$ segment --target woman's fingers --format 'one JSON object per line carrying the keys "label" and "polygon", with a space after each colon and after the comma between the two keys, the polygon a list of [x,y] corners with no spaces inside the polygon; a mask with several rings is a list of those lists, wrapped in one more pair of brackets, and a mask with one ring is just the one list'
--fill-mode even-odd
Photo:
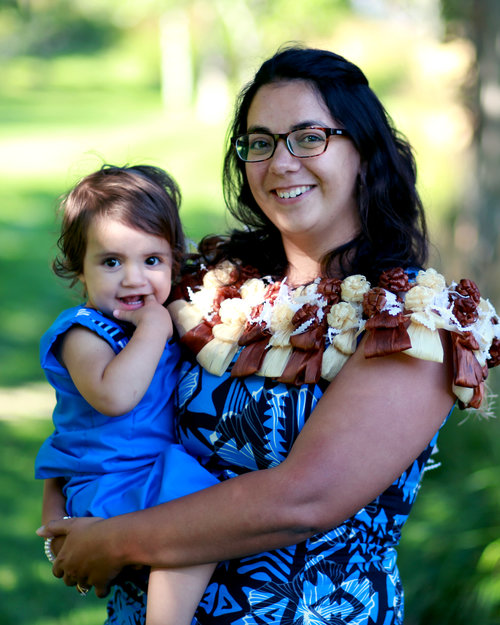
{"label": "woman's fingers", "polygon": [[119,574],[121,569],[110,563],[105,549],[98,548],[98,539],[102,532],[101,527],[102,518],[94,517],[87,517],[83,518],[74,518],[65,522],[52,522],[36,533],[43,536],[59,533],[58,537],[62,544],[58,546],[58,553],[55,548],[53,553],[57,556],[53,564],[53,573],[55,577],[62,578],[65,584],[69,586],[76,586],[80,594],[85,594],[93,587],[98,597],[105,597],[109,592],[112,581]]}
{"label": "woman's fingers", "polygon": [[69,531],[71,524],[73,521],[70,517],[62,519],[54,520],[41,527],[36,530],[36,534],[41,537],[46,538],[53,538],[53,537],[66,535]]}

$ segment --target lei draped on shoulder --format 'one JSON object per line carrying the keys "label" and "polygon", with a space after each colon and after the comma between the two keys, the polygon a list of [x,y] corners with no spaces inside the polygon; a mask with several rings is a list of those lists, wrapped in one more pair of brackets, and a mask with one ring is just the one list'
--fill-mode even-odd
{"label": "lei draped on shoulder", "polygon": [[475,283],[466,279],[447,285],[444,277],[433,269],[420,270],[413,279],[400,267],[384,272],[374,288],[363,275],[353,275],[343,279],[319,278],[310,284],[296,288],[289,287],[285,279],[281,281],[259,276],[253,268],[225,261],[184,279],[177,288],[169,309],[183,344],[196,355],[198,362],[209,372],[220,376],[229,368],[236,354],[240,351],[231,369],[231,376],[239,377],[254,374],[274,378],[289,384],[317,383],[319,379],[332,380],[355,350],[361,333],[365,333],[364,354],[367,359],[401,352],[419,359],[443,362],[444,355],[439,330],[450,331],[453,357],[453,391],[461,408],[480,408],[485,393],[484,385],[489,369],[500,364],[500,325],[498,315],[489,301],[482,298]]}

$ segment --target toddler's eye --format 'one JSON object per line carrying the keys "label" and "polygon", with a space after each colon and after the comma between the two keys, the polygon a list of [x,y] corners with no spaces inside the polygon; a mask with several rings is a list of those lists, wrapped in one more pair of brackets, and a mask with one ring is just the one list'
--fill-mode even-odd
{"label": "toddler's eye", "polygon": [[108,267],[113,268],[119,266],[120,264],[119,260],[115,258],[108,258],[103,261],[103,264]]}
{"label": "toddler's eye", "polygon": [[146,259],[146,264],[150,266],[154,266],[160,263],[160,259],[156,256],[151,256]]}

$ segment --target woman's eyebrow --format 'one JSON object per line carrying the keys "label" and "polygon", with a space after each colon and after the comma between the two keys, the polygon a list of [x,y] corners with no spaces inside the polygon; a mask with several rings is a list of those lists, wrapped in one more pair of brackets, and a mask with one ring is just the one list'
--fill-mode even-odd
{"label": "woman's eyebrow", "polygon": [[[306,120],[298,123],[290,127],[290,131],[298,130],[309,127],[329,127],[329,123],[325,125],[325,121],[310,120]],[[263,133],[274,134],[270,128],[263,126],[254,125],[247,128],[247,133],[257,133],[261,132]]]}

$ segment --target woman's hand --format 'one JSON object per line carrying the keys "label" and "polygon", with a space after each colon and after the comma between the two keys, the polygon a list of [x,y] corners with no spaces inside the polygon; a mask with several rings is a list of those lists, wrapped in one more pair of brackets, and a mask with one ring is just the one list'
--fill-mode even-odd
{"label": "woman's hand", "polygon": [[122,565],[116,561],[111,550],[106,549],[106,545],[113,542],[102,541],[97,549],[97,537],[102,538],[102,519],[86,517],[52,521],[37,530],[37,534],[44,538],[55,538],[52,544],[54,553],[57,557],[53,565],[53,573],[57,578],[62,578],[67,586],[94,587],[97,597],[104,597],[109,593],[110,585],[122,569]]}

